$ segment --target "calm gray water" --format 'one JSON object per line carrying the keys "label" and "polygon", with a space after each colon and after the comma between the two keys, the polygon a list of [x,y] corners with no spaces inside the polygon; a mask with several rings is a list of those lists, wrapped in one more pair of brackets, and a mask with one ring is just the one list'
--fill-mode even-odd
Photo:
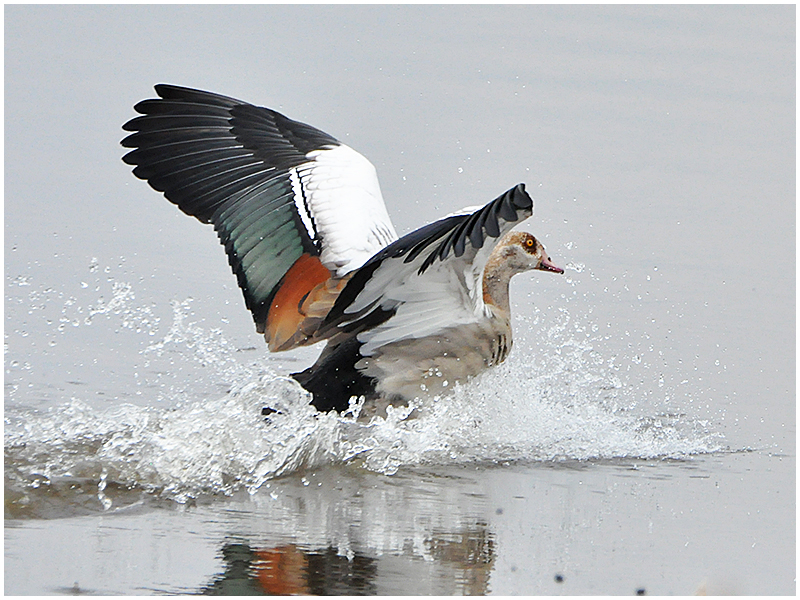
{"label": "calm gray water", "polygon": [[[795,6],[572,7],[275,6],[203,7],[7,6],[5,10],[5,592],[9,594],[307,593],[388,594],[584,594],[795,593]],[[526,274],[512,283],[515,347],[507,363],[421,409],[421,417],[407,422],[400,413],[366,424],[333,415],[315,415],[285,375],[313,363],[318,348],[271,356],[258,336],[212,230],[185,216],[134,176],[121,161],[121,126],[160,81],[203,88],[274,108],[327,131],[366,155],[377,167],[387,207],[399,233],[466,206],[485,203],[521,181],[536,199],[536,214],[527,224],[567,275]],[[283,403],[286,413],[266,424],[258,412],[265,401]]]}

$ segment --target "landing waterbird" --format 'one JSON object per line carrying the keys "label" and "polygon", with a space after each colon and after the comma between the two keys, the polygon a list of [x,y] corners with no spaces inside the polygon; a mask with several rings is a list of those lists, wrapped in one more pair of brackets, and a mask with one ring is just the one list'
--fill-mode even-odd
{"label": "landing waterbird", "polygon": [[561,273],[534,235],[510,229],[533,214],[533,202],[521,183],[481,208],[432,222],[398,239],[383,202],[375,169],[365,157],[322,131],[270,110],[217,94],[169,85],[156,85],[157,98],[142,101],[133,107],[140,115],[122,126],[130,133],[121,143],[132,150],[122,158],[134,172],[187,214],[215,227],[259,333],[264,335],[270,351],[283,351],[328,340],[314,366],[292,375],[312,396],[312,403],[319,411],[346,411],[353,396],[400,405],[418,397],[446,393],[457,381],[464,381],[505,360],[512,346],[508,286],[511,276],[532,269]]}

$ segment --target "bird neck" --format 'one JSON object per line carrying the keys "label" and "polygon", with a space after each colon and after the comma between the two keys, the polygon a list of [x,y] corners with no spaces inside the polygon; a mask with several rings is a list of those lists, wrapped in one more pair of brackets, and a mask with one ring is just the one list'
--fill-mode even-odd
{"label": "bird neck", "polygon": [[493,253],[485,265],[482,283],[484,303],[502,311],[508,314],[509,310],[509,285],[511,277],[517,272],[509,267],[506,258],[500,253]]}

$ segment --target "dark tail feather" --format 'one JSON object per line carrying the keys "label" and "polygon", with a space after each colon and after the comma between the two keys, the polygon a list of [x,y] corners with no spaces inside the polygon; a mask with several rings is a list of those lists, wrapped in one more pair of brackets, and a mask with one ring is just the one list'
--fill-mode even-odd
{"label": "dark tail feather", "polygon": [[313,366],[301,372],[292,374],[292,377],[313,395],[312,403],[319,411],[326,412],[332,410],[343,413],[349,406],[349,399],[353,396],[364,396],[368,399],[375,397],[375,380],[364,375],[355,368],[355,363],[362,358],[358,351],[361,345],[354,336],[334,345],[329,343]]}

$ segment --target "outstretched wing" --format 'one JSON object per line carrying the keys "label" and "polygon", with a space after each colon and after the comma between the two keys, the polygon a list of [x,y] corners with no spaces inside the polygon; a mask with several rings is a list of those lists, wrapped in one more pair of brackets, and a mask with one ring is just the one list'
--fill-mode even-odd
{"label": "outstretched wing", "polygon": [[483,269],[498,240],[518,223],[532,215],[533,203],[522,183],[471,214],[447,217],[406,235],[379,252],[354,274],[339,296],[320,329],[320,334],[330,338],[338,332],[357,335],[361,356],[370,356],[383,345],[409,338],[420,338],[435,334],[445,328],[476,322],[484,317],[482,278]]}
{"label": "outstretched wing", "polygon": [[265,332],[270,313],[282,308],[275,305],[276,298],[292,310],[312,289],[332,277],[339,278],[357,268],[397,237],[384,205],[374,167],[366,158],[322,131],[290,119],[277,112],[212,93],[168,85],[155,86],[159,98],[142,101],[134,107],[141,115],[125,124],[123,130],[134,132],[122,141],[122,146],[133,149],[122,160],[136,168],[132,171],[186,213],[215,226],[259,332]]}

